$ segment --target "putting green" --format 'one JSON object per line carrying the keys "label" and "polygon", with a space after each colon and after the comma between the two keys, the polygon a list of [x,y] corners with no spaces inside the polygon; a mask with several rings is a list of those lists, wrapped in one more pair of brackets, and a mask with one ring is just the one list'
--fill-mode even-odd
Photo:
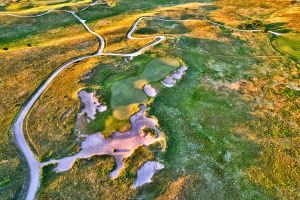
{"label": "putting green", "polygon": [[179,66],[179,62],[177,60],[170,58],[157,58],[147,63],[145,67],[143,72],[137,76],[128,78],[126,79],[120,80],[112,84],[111,89],[112,93],[111,104],[112,109],[116,110],[113,114],[117,113],[115,117],[119,119],[124,119],[129,117],[132,109],[137,106],[132,105],[137,105],[141,103],[147,103],[148,99],[147,95],[144,92],[142,88],[144,84],[158,81],[165,77],[166,75],[170,74],[173,70]]}

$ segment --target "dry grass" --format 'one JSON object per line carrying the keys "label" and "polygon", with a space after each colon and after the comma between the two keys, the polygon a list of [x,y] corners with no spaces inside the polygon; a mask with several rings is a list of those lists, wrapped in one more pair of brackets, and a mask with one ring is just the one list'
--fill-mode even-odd
{"label": "dry grass", "polygon": [[[72,36],[72,30],[76,33],[82,33],[81,37],[65,38],[55,42],[50,38],[60,32],[57,31],[52,34],[48,33],[44,35],[40,34],[33,36],[39,39],[43,37],[43,42],[31,47],[15,46],[15,49],[0,52],[0,63],[1,67],[0,72],[0,133],[1,140],[0,161],[0,177],[1,181],[8,178],[9,182],[5,186],[1,188],[1,197],[11,199],[15,194],[17,190],[20,190],[22,182],[22,178],[25,173],[21,165],[16,152],[9,140],[8,131],[14,117],[17,112],[23,104],[30,96],[33,92],[49,74],[59,66],[68,60],[74,57],[87,54],[96,50],[97,46],[97,41],[91,36],[86,36],[83,28],[76,30],[77,26],[69,32]],[[65,29],[59,29],[62,31]]]}
{"label": "dry grass", "polygon": [[296,32],[300,32],[300,25],[298,22],[298,21],[300,17],[300,7],[299,3],[297,4],[293,4],[289,6],[279,10],[271,14],[266,20],[267,22],[272,23],[279,23],[283,22],[286,23],[287,28],[288,28]]}
{"label": "dry grass", "polygon": [[49,87],[40,98],[31,111],[28,116],[26,124],[26,131],[39,157],[51,156],[53,153],[61,155],[62,154],[68,154],[66,151],[74,152],[73,145],[77,145],[79,141],[76,142],[76,135],[74,135],[74,128],[77,114],[79,111],[80,102],[77,94],[83,85],[79,83],[81,76],[93,68],[96,64],[98,58],[92,58],[71,66],[60,74]]}
{"label": "dry grass", "polygon": [[188,176],[181,176],[183,177],[179,177],[178,179],[171,183],[169,187],[166,192],[158,197],[157,200],[171,200],[180,199],[179,195],[181,194],[183,187],[186,183],[190,177]]}
{"label": "dry grass", "polygon": [[213,20],[225,23],[227,25],[238,27],[237,26],[242,23],[248,23],[254,20],[262,20],[270,16],[274,12],[282,9],[288,6],[292,6],[293,0],[257,0],[249,1],[237,0],[239,1],[233,0],[221,0],[214,3],[217,6],[221,8],[217,10],[209,14],[209,15]]}
{"label": "dry grass", "polygon": [[257,57],[258,61],[254,68],[253,77],[249,80],[244,80],[240,85],[241,97],[246,101],[251,102],[253,108],[252,115],[256,118],[247,124],[246,130],[238,130],[242,137],[247,137],[260,146],[261,150],[257,163],[246,170],[248,177],[254,182],[262,187],[267,189],[270,193],[281,199],[300,199],[300,194],[299,192],[300,184],[299,180],[300,174],[299,140],[300,136],[300,114],[299,109],[300,101],[299,92],[296,86],[300,85],[299,76],[299,65],[287,58],[282,56],[271,47],[269,42],[266,42],[268,38],[262,37],[249,37],[245,35],[241,36],[254,50],[257,55],[270,55],[266,57]]}

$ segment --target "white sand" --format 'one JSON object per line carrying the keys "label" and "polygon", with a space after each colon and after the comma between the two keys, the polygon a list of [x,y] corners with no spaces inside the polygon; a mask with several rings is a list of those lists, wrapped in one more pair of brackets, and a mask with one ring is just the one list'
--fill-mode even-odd
{"label": "white sand", "polygon": [[[111,137],[106,140],[100,132],[90,135],[84,135],[85,139],[81,145],[81,150],[75,155],[57,160],[51,160],[47,162],[42,163],[41,166],[45,166],[52,163],[57,164],[56,168],[54,170],[57,172],[61,172],[68,171],[72,166],[77,159],[89,158],[95,155],[110,155],[115,157],[117,168],[110,173],[110,177],[113,179],[117,177],[122,169],[124,168],[124,159],[130,157],[133,152],[140,146],[148,146],[162,139],[160,132],[156,127],[156,120],[149,118],[145,116],[146,106],[144,105],[140,105],[140,109],[138,112],[131,116],[130,121],[132,126],[130,130],[122,133],[118,132],[113,133]],[[151,136],[142,134],[142,128],[147,127],[155,129],[157,133],[156,137]]]}
{"label": "white sand", "polygon": [[166,87],[172,87],[176,84],[176,80],[171,76],[167,76],[167,78],[166,76],[162,82],[162,84]]}
{"label": "white sand", "polygon": [[151,97],[155,97],[157,94],[156,89],[155,91],[155,87],[154,89],[150,84],[145,84],[143,88],[145,93],[146,93],[147,96]]}
{"label": "white sand", "polygon": [[134,189],[152,181],[152,178],[156,171],[160,170],[164,168],[164,165],[158,162],[150,161],[148,161],[139,169],[137,173],[137,177],[133,186]]}
{"label": "white sand", "polygon": [[183,76],[185,72],[188,68],[185,66],[183,66],[179,68],[170,75],[172,76],[169,76],[165,77],[163,81],[162,80],[162,84],[166,87],[173,87],[176,83],[178,80],[182,79]]}
{"label": "white sand", "polygon": [[78,94],[82,103],[84,104],[84,108],[82,109],[81,113],[86,113],[88,117],[92,120],[95,119],[96,111],[103,112],[107,110],[107,107],[104,105],[100,104],[98,100],[95,96],[93,92],[89,93],[83,90],[81,90]]}

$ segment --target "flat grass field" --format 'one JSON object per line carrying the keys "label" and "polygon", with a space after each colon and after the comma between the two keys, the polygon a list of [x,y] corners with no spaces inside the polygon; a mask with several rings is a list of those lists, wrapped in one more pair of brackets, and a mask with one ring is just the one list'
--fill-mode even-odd
{"label": "flat grass field", "polygon": [[[79,159],[69,171],[56,173],[52,164],[43,168],[41,174],[41,184],[35,199],[221,199],[300,199],[300,63],[300,27],[298,21],[300,14],[300,2],[291,0],[250,1],[238,0],[195,1],[187,0],[155,0],[151,1],[121,0],[99,1],[99,4],[86,8],[93,0],[55,0],[39,1],[35,0],[15,1],[4,0],[0,5],[0,193],[0,199],[24,199],[28,189],[29,175],[27,163],[17,146],[10,128],[20,109],[30,98],[36,89],[57,69],[67,61],[81,56],[94,54],[99,46],[97,38],[90,34],[73,15],[61,10],[78,11],[77,15],[86,22],[88,27],[105,38],[105,52],[131,53],[155,41],[151,36],[165,35],[167,39],[148,49],[138,56],[130,58],[104,55],[86,59],[72,64],[59,74],[39,98],[27,115],[24,126],[25,138],[36,157],[41,162],[68,157],[78,152],[82,141],[81,134],[102,133],[107,139],[116,131],[122,132],[130,129],[130,116],[136,112],[140,103],[148,105],[147,116],[157,119],[159,128],[164,133],[165,141],[149,146],[141,146],[125,161],[125,168],[117,179],[110,179],[109,174],[116,166],[113,156],[95,156],[89,159]],[[77,94],[82,89],[95,94],[99,101],[107,106],[107,112],[96,112],[95,119],[90,122],[78,120],[78,114],[83,106]],[[147,161],[158,161],[165,167],[154,175],[151,182],[133,190],[138,169]],[[189,67],[183,77],[174,87],[166,88],[160,81],[183,64]],[[154,16],[167,19],[195,19],[191,21],[161,21],[157,19],[144,19],[138,26],[133,36],[146,39],[129,39],[125,36],[134,22],[141,16]],[[243,32],[212,24],[211,21],[236,28],[259,21],[265,31],[259,32]],[[148,97],[142,89],[147,82],[159,91],[155,98]],[[3,14],[34,15],[46,12],[51,8],[55,11],[38,17],[17,17]],[[266,30],[282,34],[274,35]]]}

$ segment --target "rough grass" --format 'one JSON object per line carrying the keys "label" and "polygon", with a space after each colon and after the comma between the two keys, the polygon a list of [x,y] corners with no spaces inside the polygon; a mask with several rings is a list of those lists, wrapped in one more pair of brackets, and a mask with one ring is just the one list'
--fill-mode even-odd
{"label": "rough grass", "polygon": [[[236,38],[231,36],[229,44],[219,43],[215,41],[182,39],[177,44],[178,53],[188,65],[189,69],[186,76],[178,86],[170,90],[162,91],[151,106],[151,114],[157,116],[160,124],[165,130],[168,140],[167,153],[159,156],[165,160],[166,169],[160,176],[155,178],[155,184],[147,186],[140,190],[139,196],[153,198],[159,195],[168,199],[170,189],[174,192],[171,196],[181,199],[193,199],[201,197],[205,199],[271,199],[275,198],[284,199],[299,199],[299,160],[298,152],[299,128],[298,124],[299,120],[299,95],[297,91],[297,76],[299,69],[296,64],[274,51],[264,36],[246,35]],[[228,87],[228,83],[235,83],[238,87]],[[175,189],[178,183],[180,188]],[[247,50],[247,46],[253,48]],[[226,68],[220,68],[220,64]]]}
{"label": "rough grass", "polygon": [[41,199],[72,199],[76,198],[81,199],[129,199],[134,196],[136,191],[131,188],[133,181],[136,176],[137,169],[141,167],[144,162],[153,158],[153,154],[146,147],[141,147],[132,155],[126,163],[130,163],[117,179],[111,180],[108,175],[114,169],[114,158],[107,156],[94,157],[89,160],[83,160],[77,161],[70,171],[64,173],[58,174],[51,172],[51,169],[43,172],[43,183],[38,198]]}
{"label": "rough grass", "polygon": [[47,160],[49,157],[54,158],[59,158],[71,154],[78,149],[79,141],[75,140],[77,136],[74,131],[77,113],[79,112],[80,101],[76,93],[84,86],[79,83],[81,76],[95,66],[97,62],[96,58],[94,59],[90,59],[71,66],[56,78],[56,79],[40,98],[38,102],[34,106],[28,116],[26,123],[26,131],[38,156],[43,160]]}

